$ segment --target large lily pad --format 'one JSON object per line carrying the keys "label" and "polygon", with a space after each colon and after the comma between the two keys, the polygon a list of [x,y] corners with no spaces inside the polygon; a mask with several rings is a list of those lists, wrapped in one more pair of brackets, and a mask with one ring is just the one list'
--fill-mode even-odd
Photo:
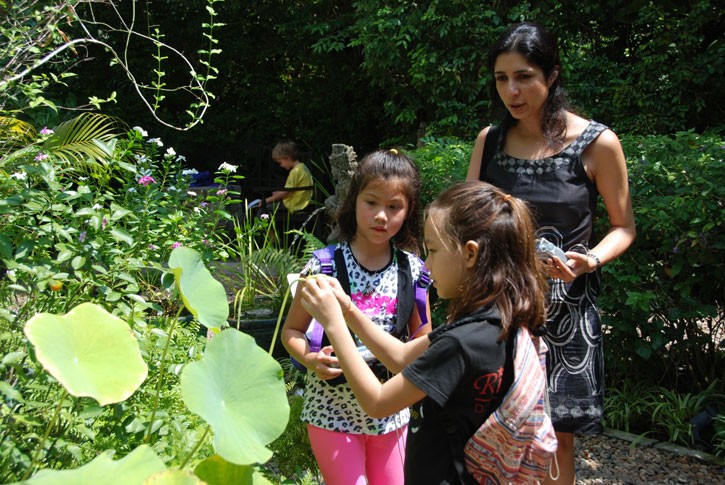
{"label": "large lily pad", "polygon": [[268,480],[252,466],[246,465],[236,465],[228,462],[219,456],[215,455],[200,462],[195,468],[194,473],[208,485],[225,485],[229,484],[244,485],[272,485],[272,482]]}
{"label": "large lily pad", "polygon": [[210,424],[214,432],[214,448],[221,457],[234,464],[243,465],[266,462],[273,453],[265,446],[283,433],[289,417],[289,407],[281,367],[271,356],[258,347],[252,337],[233,329],[228,329],[213,337],[208,343],[203,358],[186,366],[181,376],[182,397],[189,409],[199,415]]}
{"label": "large lily pad", "polygon": [[148,445],[141,445],[123,458],[116,461],[112,460],[113,450],[106,451],[87,464],[79,468],[70,470],[55,470],[47,469],[41,470],[25,483],[29,485],[65,485],[69,484],[84,485],[98,484],[109,485],[142,485],[147,478],[166,469],[163,462]]}
{"label": "large lily pad", "polygon": [[202,262],[201,255],[195,250],[183,246],[173,249],[169,259],[169,266],[175,277],[176,284],[185,307],[198,319],[200,323],[209,328],[220,328],[227,321],[229,314],[229,304],[225,290],[222,284],[214,278]]}
{"label": "large lily pad", "polygon": [[[175,469],[171,469],[156,474],[148,478],[143,485],[206,485],[206,483],[189,471]],[[236,482],[228,482],[232,484]]]}
{"label": "large lily pad", "polygon": [[24,329],[26,335],[35,348],[37,359],[48,372],[61,383],[70,394],[77,397],[89,396],[95,399],[102,405],[121,402],[134,393],[147,377],[147,367],[141,356],[138,343],[127,323],[93,303],[82,303],[64,315],[40,313],[28,320]]}

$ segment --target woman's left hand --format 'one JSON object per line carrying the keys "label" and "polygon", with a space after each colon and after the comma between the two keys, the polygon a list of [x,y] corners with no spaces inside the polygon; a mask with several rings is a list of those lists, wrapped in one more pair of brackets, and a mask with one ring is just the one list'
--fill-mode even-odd
{"label": "woman's left hand", "polygon": [[545,266],[548,272],[549,277],[555,279],[559,279],[567,283],[572,281],[579,276],[592,270],[590,259],[588,256],[577,252],[565,252],[568,259],[566,263],[555,257],[550,258],[545,262]]}

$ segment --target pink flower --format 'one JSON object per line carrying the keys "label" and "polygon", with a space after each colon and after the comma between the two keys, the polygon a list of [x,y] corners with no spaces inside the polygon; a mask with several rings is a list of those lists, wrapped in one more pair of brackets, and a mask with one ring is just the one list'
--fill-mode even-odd
{"label": "pink flower", "polygon": [[153,177],[146,175],[147,176],[142,176],[138,181],[139,184],[145,186],[149,185],[151,183],[156,183],[155,179]]}
{"label": "pink flower", "polygon": [[215,194],[220,196],[226,194],[228,190],[226,189],[221,189],[216,192],[217,193]]}
{"label": "pink flower", "polygon": [[171,246],[172,249],[175,249],[182,246],[182,243],[178,242],[174,242]]}
{"label": "pink flower", "polygon": [[44,127],[44,128],[40,130],[40,134],[43,135],[49,135],[54,133],[54,130]]}
{"label": "pink flower", "polygon": [[101,228],[104,230],[108,223],[108,220],[104,217],[103,216],[101,223]]}
{"label": "pink flower", "polygon": [[48,154],[40,152],[34,157],[35,161],[41,161],[46,159],[50,156]]}

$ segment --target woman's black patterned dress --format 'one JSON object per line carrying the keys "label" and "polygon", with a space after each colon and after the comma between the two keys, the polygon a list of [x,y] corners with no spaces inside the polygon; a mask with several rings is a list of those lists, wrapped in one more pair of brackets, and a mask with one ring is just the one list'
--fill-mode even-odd
{"label": "woman's black patterned dress", "polygon": [[[552,421],[557,432],[600,433],[603,408],[604,377],[601,323],[596,305],[600,282],[600,271],[581,275],[568,285],[558,279],[550,280],[550,301],[546,339],[549,349],[547,364]],[[498,146],[492,161],[480,169],[482,179],[527,202],[532,210],[538,226],[537,237],[544,237],[566,251],[576,251],[584,253],[593,246],[593,220],[598,194],[596,187],[587,177],[581,160],[582,152],[608,127],[592,121],[580,136],[570,145],[554,156],[538,160],[520,160],[502,153],[503,135],[496,141]]]}

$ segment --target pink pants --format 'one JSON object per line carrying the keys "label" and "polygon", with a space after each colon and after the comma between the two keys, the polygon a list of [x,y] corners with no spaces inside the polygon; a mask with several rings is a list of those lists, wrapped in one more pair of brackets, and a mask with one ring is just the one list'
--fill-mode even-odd
{"label": "pink pants", "polygon": [[342,433],[327,430],[307,424],[307,429],[312,449],[326,485],[404,485],[403,463],[404,465],[407,426],[383,435],[366,435]]}

